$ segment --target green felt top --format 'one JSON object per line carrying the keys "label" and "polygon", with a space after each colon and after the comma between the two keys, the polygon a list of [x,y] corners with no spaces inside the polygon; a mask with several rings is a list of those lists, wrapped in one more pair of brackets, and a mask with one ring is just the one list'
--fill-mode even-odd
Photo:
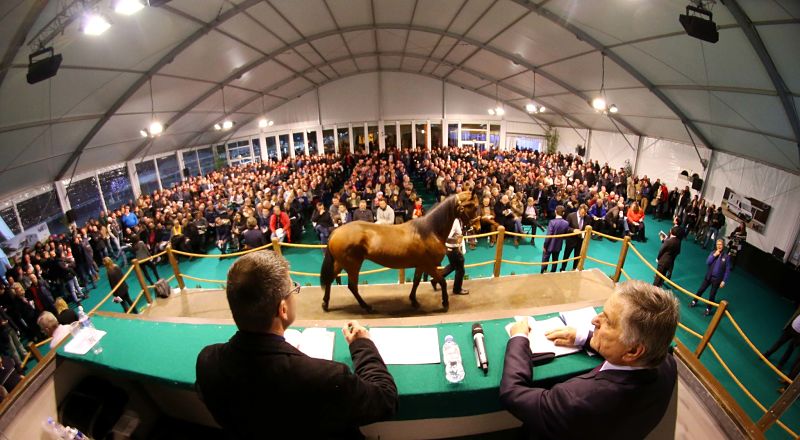
{"label": "green felt top", "polygon": [[[100,342],[104,350],[96,356],[91,350],[83,356],[66,353],[62,347],[58,351],[58,356],[148,380],[160,382],[192,390],[195,382],[195,364],[198,353],[204,346],[227,341],[236,331],[235,325],[183,324],[124,319],[96,316],[91,319],[97,328],[109,332]],[[453,335],[461,350],[466,376],[462,383],[452,385],[445,379],[443,364],[413,365],[389,365],[388,369],[395,379],[400,395],[400,410],[396,419],[414,419],[461,416],[480,414],[501,410],[498,395],[505,349],[508,338],[505,327],[513,318],[482,321],[489,360],[489,373],[485,376],[475,363],[471,332],[472,322],[437,324],[440,347],[446,335]],[[537,385],[548,386],[590,370],[599,364],[600,357],[590,357],[583,352],[557,358],[552,362],[535,368],[534,378]],[[348,347],[339,329],[333,329],[337,335],[334,345],[334,360],[352,366]],[[549,318],[556,314],[548,314],[536,318]]]}

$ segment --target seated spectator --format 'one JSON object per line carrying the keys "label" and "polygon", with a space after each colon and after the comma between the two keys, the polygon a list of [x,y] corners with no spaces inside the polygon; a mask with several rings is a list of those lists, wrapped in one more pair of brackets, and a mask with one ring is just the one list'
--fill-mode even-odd
{"label": "seated spectator", "polygon": [[75,311],[68,307],[67,303],[61,298],[57,298],[55,301],[55,305],[57,313],[56,314],[59,324],[66,325],[70,324],[74,322],[78,321],[78,317]]}
{"label": "seated spectator", "polygon": [[364,200],[360,200],[358,203],[358,208],[352,213],[353,221],[359,221],[374,222],[374,215],[372,211],[367,208],[367,202]]}
{"label": "seated spectator", "polygon": [[647,241],[645,234],[644,211],[642,210],[637,202],[633,202],[627,213],[627,220],[626,218],[629,233],[633,238],[635,240],[639,240],[645,242]]}
{"label": "seated spectator", "polygon": [[63,339],[70,334],[71,329],[70,325],[60,324],[55,316],[49,312],[42,312],[37,319],[37,323],[47,337],[52,338],[49,345],[51,349],[56,348]]}
{"label": "seated spectator", "polygon": [[376,214],[376,224],[395,224],[395,215],[394,211],[387,203],[386,199],[382,198],[379,201],[379,203]]}
{"label": "seated spectator", "polygon": [[311,220],[314,225],[314,228],[317,233],[321,243],[326,244],[328,243],[328,239],[334,227],[334,223],[329,210],[326,210],[322,202],[318,202],[316,206],[316,210],[312,215]]}
{"label": "seated spectator", "polygon": [[422,203],[422,199],[418,197],[414,202],[414,206],[412,212],[412,219],[415,219],[420,217],[424,215],[424,209]]}
{"label": "seated spectator", "polygon": [[273,206],[273,214],[270,218],[269,229],[271,233],[271,239],[276,239],[280,241],[292,242],[291,237],[291,224],[288,215],[282,211],[280,205],[277,204]]}

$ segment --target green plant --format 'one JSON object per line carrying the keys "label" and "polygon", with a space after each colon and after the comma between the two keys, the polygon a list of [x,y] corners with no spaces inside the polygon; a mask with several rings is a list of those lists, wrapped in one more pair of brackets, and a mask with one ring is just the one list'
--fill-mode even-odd
{"label": "green plant", "polygon": [[631,163],[629,159],[626,159],[624,162],[624,169],[626,176],[631,176],[633,175],[633,171]]}
{"label": "green plant", "polygon": [[310,287],[313,285],[309,282],[306,282],[305,285],[306,287]]}
{"label": "green plant", "polygon": [[470,275],[469,274],[465,274],[464,276],[464,280],[468,280],[470,279]]}
{"label": "green plant", "polygon": [[547,154],[555,154],[558,150],[558,145],[560,137],[559,133],[557,128],[549,127],[545,132],[545,139],[547,143]]}
{"label": "green plant", "polygon": [[516,275],[515,271],[512,271],[511,270],[510,275],[514,276],[512,275]]}
{"label": "green plant", "polygon": [[410,283],[412,281],[410,277],[407,277],[406,280],[406,282]]}

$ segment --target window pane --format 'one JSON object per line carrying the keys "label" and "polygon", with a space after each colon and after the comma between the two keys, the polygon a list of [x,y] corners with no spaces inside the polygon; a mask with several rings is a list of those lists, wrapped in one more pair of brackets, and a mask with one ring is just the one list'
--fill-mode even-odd
{"label": "window pane", "polygon": [[61,210],[56,191],[53,189],[48,192],[38,195],[17,204],[17,208],[22,224],[23,229],[28,229],[42,223],[47,223],[51,234],[56,234],[65,233],[67,230],[63,220],[64,216]]}
{"label": "window pane", "polygon": [[152,160],[147,160],[136,164],[135,166],[140,186],[140,190],[143,195],[150,195],[155,191],[159,190],[159,186],[154,163]]}
{"label": "window pane", "polygon": [[335,153],[335,143],[334,132],[332,129],[323,130],[323,138],[324,154],[331,154]]}
{"label": "window pane", "polygon": [[74,217],[75,222],[79,227],[83,227],[89,219],[96,218],[103,209],[97,184],[95,177],[93,176],[82,180],[73,182],[66,187],[66,191]]}
{"label": "window pane", "polygon": [[281,154],[281,158],[285,159],[286,158],[290,157],[289,148],[289,136],[290,135],[286,134],[284,135],[280,135],[279,138],[280,148]]}
{"label": "window pane", "polygon": [[269,157],[269,160],[274,161],[278,161],[277,151],[276,136],[266,136],[267,153]]}
{"label": "window pane", "polygon": [[317,136],[316,131],[309,131],[307,135],[308,141],[308,149],[310,156],[315,156],[319,153],[318,149],[317,140]]}
{"label": "window pane", "polygon": [[161,180],[162,188],[166,189],[174,187],[173,185],[181,181],[180,175],[180,171],[178,167],[177,156],[173,154],[169,156],[158,158],[157,161],[158,169]]}
{"label": "window pane", "polygon": [[367,140],[368,150],[370,153],[374,152],[378,152],[380,148],[379,137],[378,126],[368,126]]}
{"label": "window pane", "polygon": [[397,147],[397,143],[396,124],[393,122],[385,122],[384,126],[385,146],[387,150],[391,148]]}
{"label": "window pane", "polygon": [[197,155],[195,151],[188,151],[182,153],[183,163],[184,161],[184,167],[189,170],[189,176],[197,176],[200,172],[200,167]]}
{"label": "window pane", "polygon": [[197,151],[199,160],[200,169],[203,175],[206,175],[210,172],[214,170],[214,155],[211,147],[207,147]]}
{"label": "window pane", "polygon": [[349,139],[349,128],[338,128],[337,130],[339,138],[338,144],[339,148],[339,153],[349,152],[349,148],[350,144]]}
{"label": "window pane", "polygon": [[539,136],[508,134],[506,138],[507,140],[507,145],[508,149],[540,151],[543,151],[543,147],[545,143],[545,139]]}
{"label": "window pane", "polygon": [[98,177],[101,190],[108,210],[114,210],[125,204],[130,203],[134,198],[132,187],[128,174],[127,167],[123,167],[102,173]]}
{"label": "window pane", "polygon": [[458,146],[458,124],[448,124],[448,145],[452,147]]}
{"label": "window pane", "polygon": [[216,158],[214,164],[214,169],[221,169],[227,166],[228,164],[227,154],[226,150],[225,145],[216,145]]}
{"label": "window pane", "polygon": [[425,130],[426,124],[415,124],[416,134],[416,138],[415,140],[417,149],[426,149],[426,132]]}
{"label": "window pane", "polygon": [[500,126],[498,125],[491,125],[490,134],[490,138],[489,140],[491,145],[496,148],[499,148],[500,144]]}
{"label": "window pane", "polygon": [[255,138],[251,140],[253,149],[252,149],[254,156],[256,162],[261,162],[262,158],[261,157],[261,151],[260,140],[259,138]]}
{"label": "window pane", "polygon": [[293,136],[294,147],[295,157],[300,156],[305,154],[305,149],[303,133],[294,133]]}
{"label": "window pane", "polygon": [[358,125],[360,126],[353,127],[354,147],[354,153],[363,153],[365,150],[365,140],[364,136],[365,136],[363,125]]}
{"label": "window pane", "polygon": [[431,134],[431,147],[442,147],[442,131],[441,124],[430,124]]}
{"label": "window pane", "polygon": [[401,148],[407,148],[411,147],[411,124],[401,124],[400,128],[401,136]]}
{"label": "window pane", "polygon": [[0,210],[0,215],[5,223],[9,228],[15,235],[20,233],[21,231],[16,215],[14,211],[13,206],[8,206],[10,207]]}

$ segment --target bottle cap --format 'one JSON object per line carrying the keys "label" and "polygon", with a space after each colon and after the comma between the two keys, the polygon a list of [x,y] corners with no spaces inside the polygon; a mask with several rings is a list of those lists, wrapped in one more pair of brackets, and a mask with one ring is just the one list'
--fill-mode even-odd
{"label": "bottle cap", "polygon": [[454,340],[453,336],[451,335],[446,335],[444,339],[446,341],[444,342],[449,342]]}

